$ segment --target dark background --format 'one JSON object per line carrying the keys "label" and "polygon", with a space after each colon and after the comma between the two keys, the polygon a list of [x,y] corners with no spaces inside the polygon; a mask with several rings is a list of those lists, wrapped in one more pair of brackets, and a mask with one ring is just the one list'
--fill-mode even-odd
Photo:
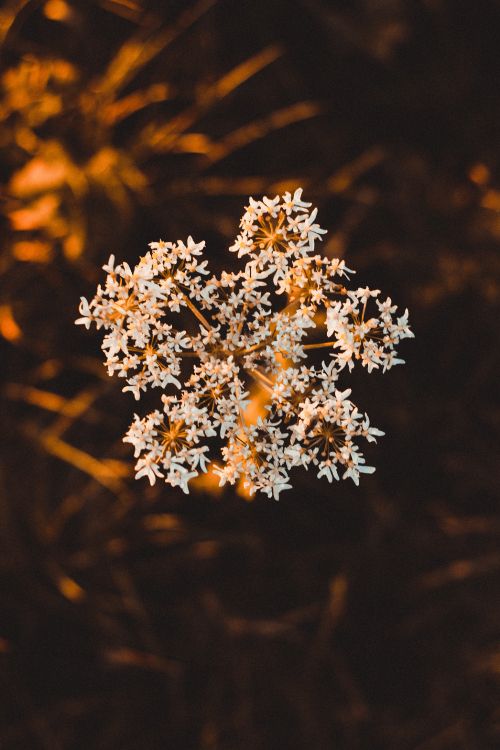
{"label": "dark background", "polygon": [[[500,3],[486,0],[344,0],[224,0],[151,3],[140,0],[16,1],[0,9],[1,296],[0,309],[2,452],[0,471],[0,738],[2,750],[144,750],[198,748],[205,750],[489,750],[500,743],[500,711],[496,686],[500,668],[498,382],[500,192],[499,145]],[[110,252],[133,263],[152,239],[205,238],[212,268],[222,269],[248,195],[273,194],[299,185],[320,210],[320,223],[330,231],[322,249],[358,271],[357,282],[378,287],[409,311],[416,338],[401,347],[407,364],[384,375],[356,373],[349,379],[355,401],[387,435],[366,452],[378,471],[355,488],[349,481],[330,485],[300,472],[279,503],[259,497],[250,503],[231,489],[218,494],[209,484],[185,496],[175,489],[133,481],[131,451],[120,441],[137,405],[101,367],[100,336],[73,326],[80,295],[91,296]]]}

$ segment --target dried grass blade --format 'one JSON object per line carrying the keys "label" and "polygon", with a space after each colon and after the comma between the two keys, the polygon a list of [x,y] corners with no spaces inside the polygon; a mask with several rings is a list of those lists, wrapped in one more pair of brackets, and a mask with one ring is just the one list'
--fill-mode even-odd
{"label": "dried grass blade", "polygon": [[161,127],[153,125],[147,126],[139,137],[139,144],[144,148],[155,151],[167,151],[171,150],[181,134],[189,128],[214,104],[220,101],[262,70],[271,64],[282,55],[283,51],[278,45],[270,45],[260,52],[238,65],[214,83],[204,88],[200,93],[196,102],[178,115],[174,117]]}
{"label": "dried grass blade", "polygon": [[188,8],[172,26],[162,30],[155,35],[151,35],[149,39],[145,38],[150,31],[142,30],[124,43],[111,61],[107,69],[100,80],[93,87],[99,89],[101,93],[111,96],[124,87],[135,75],[141,69],[191,26],[215,4],[216,0],[201,0],[193,6]]}
{"label": "dried grass blade", "polygon": [[310,101],[303,101],[275,111],[265,117],[253,121],[230,133],[212,147],[207,154],[210,164],[220,161],[235,151],[243,148],[275,131],[282,129],[292,124],[313,118],[322,112],[321,104]]}
{"label": "dried grass blade", "polygon": [[122,463],[122,471],[118,471],[117,464],[119,462],[114,461],[109,463],[105,460],[100,460],[66,442],[60,438],[49,434],[42,433],[39,437],[39,441],[45,450],[50,454],[69,464],[90,476],[97,482],[111,491],[115,492],[124,488],[122,477],[129,472],[126,464]]}

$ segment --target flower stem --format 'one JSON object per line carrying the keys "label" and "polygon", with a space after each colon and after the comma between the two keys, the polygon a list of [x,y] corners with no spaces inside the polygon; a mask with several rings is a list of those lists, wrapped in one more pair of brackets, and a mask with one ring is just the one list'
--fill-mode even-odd
{"label": "flower stem", "polygon": [[[263,348],[273,341],[276,326],[274,326],[270,335],[263,341],[245,349],[234,352],[238,356],[242,356],[253,352]],[[300,301],[301,297],[299,296],[289,303],[281,310],[279,314],[282,315],[287,314],[290,309]]]}
{"label": "flower stem", "polygon": [[323,342],[315,344],[304,345],[303,348],[305,350],[309,350],[329,347],[334,346],[336,342],[334,341],[326,341],[328,342]]}
{"label": "flower stem", "polygon": [[200,322],[207,332],[211,331],[212,326],[198,309],[191,301],[187,295],[179,289],[179,292],[182,296],[187,306]]}
{"label": "flower stem", "polygon": [[273,381],[260,371],[256,369],[252,369],[248,371],[255,379],[259,380],[261,385],[264,385],[269,391],[273,390],[274,385]]}

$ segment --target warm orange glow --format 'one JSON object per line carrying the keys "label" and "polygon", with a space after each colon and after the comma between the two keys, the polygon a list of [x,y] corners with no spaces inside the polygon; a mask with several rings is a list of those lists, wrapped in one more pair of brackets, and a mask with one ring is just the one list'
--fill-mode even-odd
{"label": "warm orange glow", "polygon": [[331,580],[329,588],[329,609],[331,625],[335,625],[341,618],[344,612],[346,605],[346,600],[348,589],[348,582],[346,576],[340,573]]}
{"label": "warm orange glow", "polygon": [[13,229],[22,231],[38,229],[46,224],[53,218],[54,214],[57,209],[59,202],[56,196],[52,194],[48,194],[34,201],[25,208],[19,209],[11,212],[9,216]]}
{"label": "warm orange glow", "polygon": [[144,520],[144,527],[151,531],[163,530],[176,531],[182,530],[183,526],[183,523],[179,516],[169,513],[164,513],[160,514],[154,514],[146,516]]}
{"label": "warm orange glow", "polygon": [[65,413],[67,406],[70,402],[62,396],[51,392],[28,386],[24,386],[13,383],[7,386],[7,393],[11,399],[22,400],[27,403],[34,405],[40,408],[62,414]]}
{"label": "warm orange glow", "polygon": [[191,547],[196,558],[203,560],[207,560],[212,559],[218,554],[220,550],[220,546],[219,542],[211,540],[204,541],[198,542]]}
{"label": "warm orange glow", "polygon": [[0,335],[7,340],[12,342],[16,341],[22,337],[22,332],[13,315],[12,310],[10,305],[0,306]]}
{"label": "warm orange glow", "polygon": [[54,21],[64,21],[69,17],[70,13],[70,8],[68,4],[63,0],[48,0],[44,7],[44,13],[47,18]]}
{"label": "warm orange glow", "polygon": [[36,135],[33,131],[28,128],[21,127],[16,130],[14,134],[15,140],[18,146],[27,152],[34,152],[38,145],[38,139]]}
{"label": "warm orange glow", "polygon": [[[113,125],[131,114],[145,107],[149,104],[163,101],[169,97],[171,89],[168,84],[153,84],[153,85],[142,91],[135,92],[109,104],[99,113],[103,121],[109,125]],[[87,100],[83,99],[82,102],[86,101],[90,106],[94,105],[92,99]]]}
{"label": "warm orange glow", "polygon": [[207,154],[211,153],[212,145],[210,139],[202,133],[190,133],[184,135],[179,138],[176,144],[175,150],[181,152]]}
{"label": "warm orange glow", "polygon": [[[243,414],[244,424],[256,424],[258,417],[264,417],[267,413],[265,406],[269,401],[269,395],[267,390],[255,383],[250,390],[250,399],[247,407]],[[219,486],[220,480],[219,476],[214,473],[214,464],[210,464],[206,473],[202,473],[190,482],[190,487],[195,491],[208,493],[213,497],[218,497],[222,495],[224,491],[224,487]],[[245,477],[242,477],[236,486],[236,491],[238,495],[249,501],[254,500],[247,488],[244,487]]]}
{"label": "warm orange glow", "polygon": [[30,161],[21,169],[14,174],[9,186],[10,193],[16,197],[23,198],[42,192],[56,190],[63,186],[68,177],[68,167],[67,158],[63,150],[58,145],[54,144],[45,148],[43,154],[37,156]]}
{"label": "warm orange glow", "polygon": [[477,163],[469,170],[469,177],[472,181],[478,185],[482,186],[488,183],[490,179],[490,172],[487,166],[482,163]]}
{"label": "warm orange glow", "polygon": [[12,250],[13,255],[16,260],[27,262],[47,263],[51,261],[53,257],[53,249],[50,243],[37,240],[31,241],[22,241],[14,243]]}
{"label": "warm orange glow", "polygon": [[250,393],[250,401],[244,412],[243,416],[245,424],[255,424],[259,417],[264,417],[267,412],[265,408],[266,404],[269,403],[269,395],[267,391],[257,384],[252,386]]}
{"label": "warm orange glow", "polygon": [[79,257],[82,253],[84,249],[84,238],[83,234],[78,234],[74,233],[76,234],[71,234],[64,239],[63,246],[65,256],[70,260],[74,260]]}
{"label": "warm orange glow", "polygon": [[76,468],[90,476],[102,485],[113,491],[119,490],[122,486],[122,477],[130,472],[128,465],[115,460],[97,459],[84,451],[69,444],[56,435],[48,434],[42,434],[39,439],[45,450],[50,454],[72,465]]}
{"label": "warm orange glow", "polygon": [[[250,401],[243,415],[245,424],[255,424],[260,416],[263,418],[267,414],[266,405],[269,401],[269,394],[267,390],[256,383],[252,387],[250,391]],[[250,494],[249,489],[244,486],[246,477],[242,476],[238,482],[236,489],[238,495],[248,501],[252,501],[256,497]]]}
{"label": "warm orange glow", "polygon": [[496,190],[488,190],[484,195],[481,201],[481,206],[488,209],[495,211],[500,211],[500,191]]}
{"label": "warm orange glow", "polygon": [[220,479],[214,472],[214,464],[210,464],[206,473],[201,473],[190,482],[190,487],[199,492],[205,492],[214,497],[220,497],[224,491],[224,488],[219,486]]}
{"label": "warm orange glow", "polygon": [[73,579],[66,576],[61,576],[57,582],[58,587],[63,596],[69,600],[75,602],[81,601],[85,596],[85,591]]}

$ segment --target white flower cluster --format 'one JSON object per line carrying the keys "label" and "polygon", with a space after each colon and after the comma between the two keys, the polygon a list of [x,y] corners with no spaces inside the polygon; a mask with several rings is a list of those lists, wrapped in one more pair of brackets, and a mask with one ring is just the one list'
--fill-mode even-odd
{"label": "white flower cluster", "polygon": [[[126,262],[115,266],[113,256],[104,268],[108,277],[91,302],[81,298],[79,324],[105,329],[103,345],[108,372],[122,377],[137,400],[151,386],[171,391],[162,395],[162,409],[135,419],[124,439],[136,449],[136,479],[146,475],[153,485],[157,477],[188,492],[188,481],[209,468],[212,447],[220,452],[223,461],[214,467],[222,485],[242,480],[251,494],[259,490],[276,499],[289,485],[290,470],[296,466],[311,467],[329,480],[350,477],[357,485],[361,474],[375,471],[365,463],[356,441],[359,437],[373,442],[382,432],[370,426],[367,415],[360,413],[349,397],[352,391],[338,388],[342,370],[351,370],[357,361],[369,371],[380,368],[384,371],[404,361],[395,354],[399,340],[413,336],[408,324],[408,311],[398,318],[391,300],[380,301],[379,290],[364,288],[349,291],[344,284],[352,272],[342,261],[314,254],[315,244],[325,232],[315,221],[317,210],[302,200],[302,190],[249,203],[240,224],[241,232],[230,250],[247,259],[244,269],[211,277],[202,258],[204,243],[154,242],[132,271]],[[267,415],[250,424],[245,414],[252,380],[268,392]],[[193,315],[192,332],[176,330],[173,317],[184,308]],[[322,352],[330,355],[328,361],[309,361]]]}

